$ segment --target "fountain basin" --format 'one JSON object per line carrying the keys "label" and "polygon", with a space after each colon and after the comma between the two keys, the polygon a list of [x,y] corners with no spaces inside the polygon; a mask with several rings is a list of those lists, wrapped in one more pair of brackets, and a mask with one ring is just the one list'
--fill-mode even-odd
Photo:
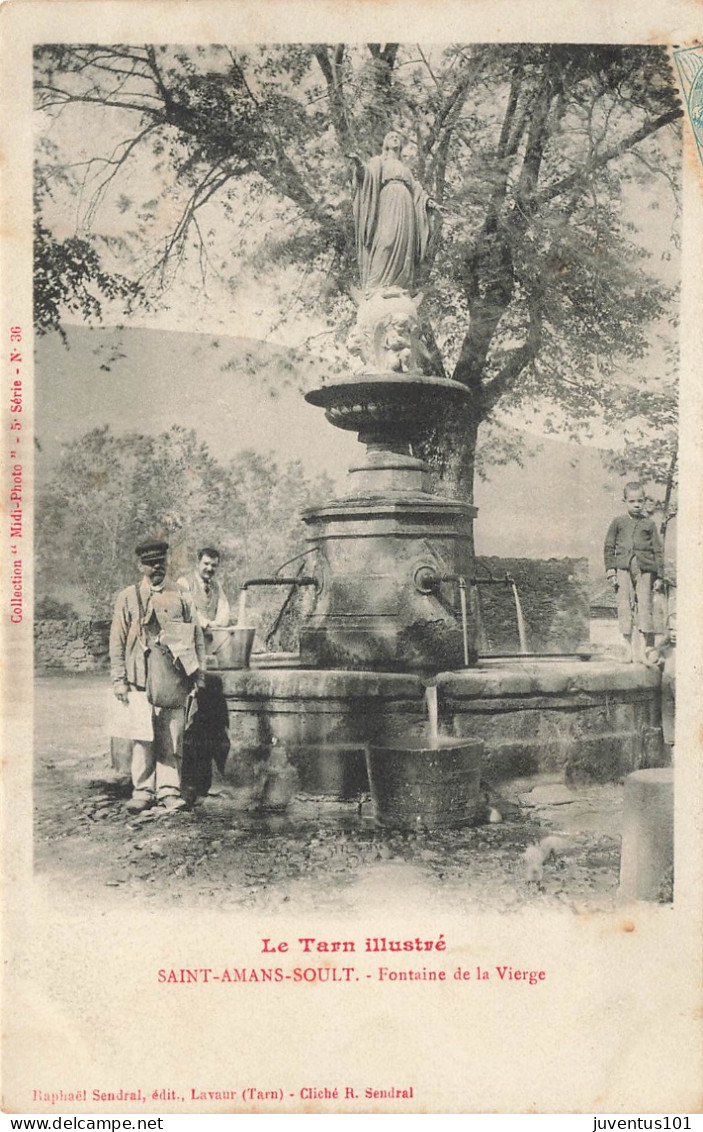
{"label": "fountain basin", "polygon": [[364,434],[382,429],[385,435],[409,437],[419,425],[438,424],[449,411],[460,409],[469,400],[470,394],[466,386],[455,380],[410,372],[398,373],[384,372],[380,373],[367,373],[328,383],[305,394],[305,398],[310,404],[324,408],[327,420],[336,427]]}
{"label": "fountain basin", "polygon": [[[616,781],[636,769],[665,765],[660,724],[660,671],[637,665],[575,659],[561,662],[528,660],[440,673],[436,678],[440,733],[453,738],[484,741],[483,776],[491,782],[540,773],[558,774],[565,782]],[[258,763],[268,758],[273,745],[282,744],[297,770],[303,792],[349,799],[368,789],[366,754],[368,747],[428,746],[426,679],[419,674],[372,671],[321,670],[298,667],[219,671],[229,715],[231,750],[225,773],[235,785],[248,785]]]}
{"label": "fountain basin", "polygon": [[437,681],[440,728],[451,727],[454,734],[482,738],[487,742],[486,772],[493,781],[544,772],[560,774],[566,783],[616,781],[636,769],[661,765],[664,759],[660,721],[660,671],[640,665],[604,661],[565,660],[561,662],[517,659],[472,670],[438,674]]}
{"label": "fountain basin", "polygon": [[367,765],[370,789],[377,822],[385,827],[406,830],[449,828],[477,824],[481,816],[481,795],[480,791],[481,763],[484,746],[483,742],[464,739],[443,739],[431,746],[394,745],[384,746],[370,745],[367,752]]}
{"label": "fountain basin", "polygon": [[219,671],[228,710],[231,750],[224,775],[236,786],[250,785],[255,780],[259,764],[268,759],[274,746],[284,749],[299,776],[302,792],[343,799],[351,799],[368,790],[365,750],[373,735],[389,737],[403,733],[424,714],[424,684],[417,676],[404,674],[278,667],[276,662],[273,667],[254,667],[246,671]]}

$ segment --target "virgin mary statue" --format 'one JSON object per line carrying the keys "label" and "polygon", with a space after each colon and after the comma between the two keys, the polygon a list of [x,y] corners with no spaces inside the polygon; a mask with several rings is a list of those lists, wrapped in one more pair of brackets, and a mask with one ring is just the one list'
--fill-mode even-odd
{"label": "virgin mary statue", "polygon": [[413,291],[417,269],[426,255],[430,231],[428,211],[436,205],[400,159],[401,139],[397,133],[391,131],[385,137],[381,154],[373,157],[365,164],[356,156],[353,206],[357,253],[362,291],[368,294],[381,289],[396,288]]}

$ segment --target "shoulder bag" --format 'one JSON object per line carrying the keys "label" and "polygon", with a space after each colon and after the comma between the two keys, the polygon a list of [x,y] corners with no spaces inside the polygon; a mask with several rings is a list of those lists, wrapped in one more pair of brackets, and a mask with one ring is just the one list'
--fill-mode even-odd
{"label": "shoulder bag", "polygon": [[[146,678],[146,693],[149,703],[156,707],[169,708],[183,707],[191,688],[192,682],[168,648],[157,641],[145,648]],[[140,633],[144,615],[144,610],[138,585],[135,588],[139,608],[140,624]]]}

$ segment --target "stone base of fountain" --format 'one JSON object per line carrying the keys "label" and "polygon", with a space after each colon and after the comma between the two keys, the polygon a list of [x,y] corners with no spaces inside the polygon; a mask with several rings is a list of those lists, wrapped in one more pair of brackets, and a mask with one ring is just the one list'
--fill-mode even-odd
{"label": "stone base of fountain", "polygon": [[[436,678],[440,735],[484,742],[483,777],[489,783],[542,772],[560,775],[565,782],[616,781],[636,769],[665,765],[660,725],[659,693],[660,675],[657,669],[595,660],[516,660],[481,663],[473,669],[441,673]],[[219,672],[229,712],[231,751],[224,774],[236,786],[248,785],[256,777],[256,769],[279,744],[299,773],[301,791],[351,800],[369,789],[364,756],[369,746],[427,746],[426,679],[413,673],[306,669],[292,664],[291,658],[254,658],[251,670]]]}
{"label": "stone base of fountain", "polygon": [[[229,715],[231,748],[226,774],[235,786],[248,786],[265,780],[268,760],[306,792],[351,800],[370,790],[365,761],[370,749],[404,750],[408,788],[406,820],[415,821],[419,791],[410,786],[411,766],[417,747],[429,772],[427,685],[436,687],[440,738],[462,741],[449,760],[438,756],[437,769],[472,786],[451,812],[451,824],[476,821],[476,744],[484,743],[483,775],[486,782],[557,770],[566,782],[616,780],[639,768],[660,765],[663,761],[659,713],[659,671],[641,666],[563,659],[557,662],[523,658],[497,663],[477,662],[478,610],[468,608],[467,591],[472,572],[474,506],[430,494],[427,469],[415,451],[416,441],[432,429],[440,432],[468,410],[470,390],[454,380],[428,376],[401,365],[401,372],[368,372],[309,391],[305,400],[324,409],[327,419],[336,427],[357,432],[366,454],[349,472],[349,494],[304,513],[316,586],[315,604],[300,628],[300,657],[286,665],[265,656],[250,670],[220,672]],[[517,620],[522,620],[515,584],[506,576],[514,591]],[[396,787],[402,788],[402,774],[395,773]],[[380,800],[379,779],[373,789]]]}
{"label": "stone base of fountain", "polygon": [[396,735],[422,717],[424,706],[424,687],[417,677],[401,674],[335,670],[323,671],[292,667],[279,667],[274,657],[272,667],[256,667],[256,659],[250,671],[221,671],[220,675],[228,708],[231,749],[225,775],[237,787],[254,783],[260,763],[268,759],[275,745],[283,747],[299,774],[301,790],[306,793],[350,800],[369,790],[364,750],[373,735]]}
{"label": "stone base of fountain", "polygon": [[508,662],[491,662],[472,670],[440,674],[437,678],[440,729],[449,727],[454,734],[482,738],[486,743],[486,772],[493,781],[544,772],[559,772],[568,783],[616,781],[635,769],[661,765],[664,760],[660,721],[660,672],[645,666],[604,661],[516,659]]}

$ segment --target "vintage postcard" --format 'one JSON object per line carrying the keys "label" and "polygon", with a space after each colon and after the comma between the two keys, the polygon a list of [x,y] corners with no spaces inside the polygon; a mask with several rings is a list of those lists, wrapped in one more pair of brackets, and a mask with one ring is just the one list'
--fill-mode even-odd
{"label": "vintage postcard", "polygon": [[211,1113],[655,1113],[681,1129],[701,1107],[701,498],[701,298],[703,48],[696,4],[438,2],[17,0],[2,6],[2,343],[3,1111],[17,1113],[161,1115]]}

